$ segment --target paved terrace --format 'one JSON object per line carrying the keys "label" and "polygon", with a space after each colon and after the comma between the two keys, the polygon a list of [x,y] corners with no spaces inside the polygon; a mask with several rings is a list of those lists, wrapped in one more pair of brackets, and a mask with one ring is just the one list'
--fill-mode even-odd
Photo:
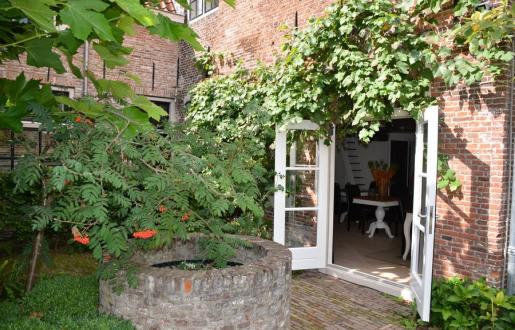
{"label": "paved terrace", "polygon": [[292,284],[291,329],[296,330],[319,329],[357,329],[361,330],[370,329],[402,329],[401,320],[410,314],[410,307],[397,301],[393,298],[374,290],[354,284],[314,271],[305,271],[299,274],[294,274]]}

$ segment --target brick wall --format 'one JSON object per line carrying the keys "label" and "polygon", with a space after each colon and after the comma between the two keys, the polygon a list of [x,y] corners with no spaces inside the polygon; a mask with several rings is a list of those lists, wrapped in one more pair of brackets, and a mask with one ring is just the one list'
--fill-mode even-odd
{"label": "brick wall", "polygon": [[286,1],[266,0],[237,0],[235,10],[220,0],[220,7],[215,11],[192,21],[190,25],[199,35],[204,45],[214,51],[222,51],[227,55],[232,54],[237,59],[242,59],[249,68],[255,66],[258,60],[269,63],[273,62],[284,40],[285,31],[282,26],[294,27],[296,20],[299,27],[305,26],[309,18],[319,16],[330,3],[335,2],[330,0],[290,0]]}
{"label": "brick wall", "polygon": [[440,218],[436,221],[434,263],[434,273],[438,276],[451,276],[457,274],[473,278],[486,277],[492,284],[500,285],[503,273],[505,234],[506,230],[505,223],[508,212],[507,205],[509,194],[508,180],[510,171],[509,142],[509,130],[510,110],[506,107],[507,95],[507,81],[502,79],[496,82],[487,81],[469,88],[462,86],[449,90],[438,84],[434,86],[433,93],[439,100],[441,122],[439,132],[439,152],[451,156],[450,167],[455,169],[463,185],[461,191],[455,195],[438,191],[437,212]]}
{"label": "brick wall", "polygon": [[195,64],[195,51],[186,43],[181,41],[179,44],[179,71],[178,87],[176,103],[178,114],[181,118],[184,118],[184,108],[187,102],[187,95],[190,89],[198,82],[203,78],[203,74],[196,69]]}
{"label": "brick wall", "polygon": [[[508,211],[510,161],[509,152],[510,109],[507,104],[507,78],[494,82],[488,80],[469,88],[462,86],[449,90],[437,83],[433,87],[433,95],[438,98],[440,105],[440,115],[442,119],[439,136],[439,151],[451,157],[450,166],[456,170],[459,178],[464,183],[460,194],[449,195],[444,192],[438,192],[437,211],[439,217],[436,229],[434,259],[434,274],[438,276],[460,275],[475,278],[485,276],[493,285],[500,285],[503,274],[505,231],[505,221]],[[247,67],[254,67],[258,60],[271,63],[279,51],[284,33],[279,27],[284,24],[294,26],[296,19],[299,27],[304,26],[309,17],[320,15],[331,1],[312,0],[279,1],[267,0],[238,0],[234,10],[221,2],[219,9],[190,22],[191,27],[198,33],[204,46],[216,52],[221,51],[238,59],[242,59]],[[189,86],[197,81],[190,76],[184,83]],[[181,61],[186,57],[190,54],[181,54]]]}
{"label": "brick wall", "polygon": [[[238,0],[234,9],[221,0],[219,8],[191,21],[189,24],[198,35],[202,44],[214,52],[221,52],[238,60],[242,60],[246,67],[252,68],[260,61],[267,63],[273,62],[276,56],[280,51],[280,47],[284,40],[285,30],[282,26],[294,27],[296,22],[298,27],[305,26],[309,18],[319,16],[333,0],[290,0],[286,1],[264,0]],[[178,109],[184,109],[184,98],[193,85],[203,78],[201,74],[193,68],[194,51],[189,47],[181,47],[179,75]],[[225,66],[220,69],[221,73],[233,70],[234,66]]]}

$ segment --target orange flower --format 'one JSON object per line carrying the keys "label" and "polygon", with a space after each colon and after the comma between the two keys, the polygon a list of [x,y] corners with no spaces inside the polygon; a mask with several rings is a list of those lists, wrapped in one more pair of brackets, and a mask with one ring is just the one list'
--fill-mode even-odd
{"label": "orange flower", "polygon": [[189,220],[190,216],[189,213],[186,213],[182,216],[181,221],[185,222]]}
{"label": "orange flower", "polygon": [[87,235],[83,236],[77,235],[75,236],[74,237],[74,241],[78,242],[79,243],[84,245],[88,245],[90,241],[89,237]]}
{"label": "orange flower", "polygon": [[161,213],[163,213],[167,211],[167,209],[164,205],[160,204],[162,205],[159,205],[158,211]]}
{"label": "orange flower", "polygon": [[156,230],[148,229],[147,230],[139,231],[133,233],[133,237],[135,238],[142,239],[147,239],[152,237],[156,235],[157,233],[157,231]]}
{"label": "orange flower", "polygon": [[82,117],[78,116],[73,120],[77,123],[80,123],[82,119],[80,118]]}

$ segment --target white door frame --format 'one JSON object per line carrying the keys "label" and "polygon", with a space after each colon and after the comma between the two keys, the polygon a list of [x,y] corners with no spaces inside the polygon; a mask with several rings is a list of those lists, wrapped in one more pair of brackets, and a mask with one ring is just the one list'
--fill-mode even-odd
{"label": "white door frame", "polygon": [[[414,197],[413,211],[411,259],[410,276],[411,274],[410,286],[414,294],[414,299],[417,304],[417,310],[422,320],[428,322],[430,315],[433,255],[434,247],[434,233],[436,218],[436,197],[437,175],[438,131],[438,106],[432,106],[425,111],[422,118],[417,124],[417,130],[415,164]],[[419,255],[419,236],[423,234],[422,255]],[[427,123],[427,146],[424,145],[424,127]],[[422,183],[425,178],[426,185],[424,191]],[[423,265],[420,271],[419,264]],[[424,154],[427,159],[424,161]],[[420,204],[423,198],[424,203]],[[424,170],[424,162],[426,169]]]}
{"label": "white door frame", "polygon": [[329,191],[328,187],[329,177],[329,173],[323,169],[329,168],[329,146],[325,145],[323,139],[319,139],[317,145],[317,166],[310,168],[308,167],[304,168],[318,171],[317,184],[317,205],[314,207],[286,207],[286,195],[285,191],[287,170],[305,170],[294,166],[294,169],[286,167],[287,143],[287,130],[316,130],[320,127],[311,121],[305,120],[299,123],[287,125],[276,130],[275,153],[275,187],[283,187],[274,193],[274,235],[273,240],[281,244],[285,245],[286,241],[286,220],[285,213],[289,211],[317,211],[316,236],[316,245],[311,247],[298,247],[290,248],[292,255],[292,269],[313,269],[326,267],[327,261],[327,248],[326,241],[328,214],[330,209],[329,204],[330,199],[328,195]]}

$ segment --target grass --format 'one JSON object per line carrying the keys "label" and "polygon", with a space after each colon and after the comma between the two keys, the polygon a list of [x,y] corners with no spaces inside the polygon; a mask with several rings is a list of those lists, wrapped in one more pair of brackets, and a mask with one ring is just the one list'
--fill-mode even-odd
{"label": "grass", "polygon": [[57,275],[53,277],[41,279],[29,294],[15,301],[0,303],[0,329],[70,329],[134,329],[130,323],[98,312],[98,284],[96,279],[93,275],[85,276]]}
{"label": "grass", "polygon": [[38,270],[38,279],[34,288],[30,293],[16,300],[0,302],[0,330],[47,329],[64,329],[68,330],[83,329],[117,330],[134,329],[130,322],[106,315],[98,312],[98,282],[95,276],[95,272],[97,268],[97,263],[89,253],[74,253],[59,251],[51,251],[51,263],[41,265]]}
{"label": "grass", "polygon": [[57,251],[53,251],[50,253],[51,257],[51,264],[42,264],[37,274],[44,277],[60,275],[64,275],[64,274],[76,276],[86,275],[90,275],[95,273],[98,265],[97,261],[88,252],[82,253],[69,253]]}

